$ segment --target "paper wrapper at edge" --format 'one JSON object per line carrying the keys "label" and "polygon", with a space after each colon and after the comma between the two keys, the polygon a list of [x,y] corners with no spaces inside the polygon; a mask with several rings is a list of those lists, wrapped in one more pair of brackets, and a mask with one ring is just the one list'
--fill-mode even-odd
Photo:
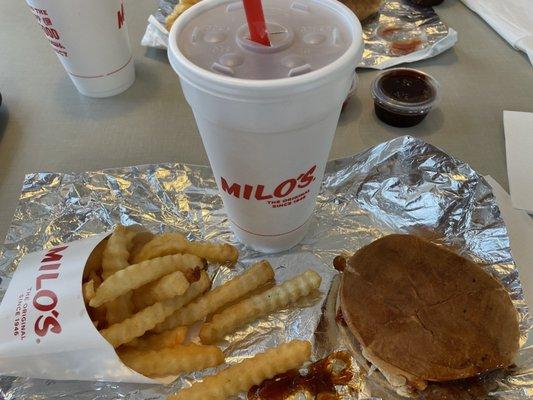
{"label": "paper wrapper at edge", "polygon": [[[343,252],[350,253],[378,238],[393,232],[407,232],[421,234],[435,242],[447,244],[460,253],[482,263],[485,269],[506,285],[519,312],[523,344],[531,326],[516,267],[512,258],[507,233],[489,185],[467,164],[420,140],[408,136],[398,138],[372,148],[355,156],[329,162],[310,231],[302,244],[276,258],[269,258],[275,269],[277,279],[283,280],[308,268],[318,270],[324,278],[327,271],[334,276],[330,290],[321,288],[327,300],[303,305],[302,312],[291,308],[259,321],[250,328],[235,332],[223,346],[228,362],[232,364],[291,338],[312,338],[314,344],[313,359],[317,360],[334,351],[351,347],[341,334],[335,320],[337,288],[335,271],[330,267],[334,257]],[[138,223],[155,232],[177,230],[188,233],[189,239],[202,239],[231,242],[238,247],[241,257],[235,270],[223,267],[214,275],[214,284],[218,285],[263,256],[247,249],[234,240],[210,168],[179,164],[157,164],[77,174],[40,173],[27,175],[20,202],[4,247],[0,251],[1,291],[24,253],[109,230],[116,222],[128,225]],[[68,396],[80,399],[161,399],[213,371],[208,370],[200,373],[181,376],[169,387],[85,382],[61,382],[20,378],[0,378],[0,388],[7,399],[62,399]],[[531,346],[521,348],[516,364],[510,373],[491,377],[488,398],[512,400],[530,399],[533,392],[533,350]],[[364,359],[354,352],[355,391],[342,391],[341,400],[400,399],[378,371],[369,369]]]}
{"label": "paper wrapper at edge", "polygon": [[0,306],[0,373],[26,377],[63,380],[95,380],[142,383],[157,383],[157,381],[147,378],[124,366],[109,343],[100,335],[93,325],[86,311],[81,290],[82,273],[88,257],[96,245],[109,234],[105,233],[70,243],[57,245],[50,249],[40,251],[26,255],[19,264]]}

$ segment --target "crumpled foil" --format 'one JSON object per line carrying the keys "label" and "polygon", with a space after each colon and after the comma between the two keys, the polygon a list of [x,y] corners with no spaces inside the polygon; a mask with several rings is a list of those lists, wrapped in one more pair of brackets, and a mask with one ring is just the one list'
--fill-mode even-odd
{"label": "crumpled foil", "polygon": [[[139,223],[154,231],[177,230],[189,232],[189,237],[232,242],[240,248],[240,261],[235,270],[226,268],[212,270],[216,286],[253,262],[266,257],[276,269],[276,279],[285,279],[308,268],[316,269],[323,276],[322,296],[305,299],[297,308],[291,308],[261,320],[229,337],[223,346],[230,364],[284,341],[295,338],[311,339],[314,343],[313,359],[317,360],[337,350],[352,349],[354,377],[349,387],[339,388],[341,400],[354,399],[378,400],[399,399],[380,373],[363,359],[356,345],[336,318],[339,275],[331,266],[333,258],[340,253],[351,253],[378,238],[392,232],[415,233],[452,247],[462,254],[479,262],[508,288],[520,316],[521,342],[525,343],[532,326],[509,245],[507,233],[489,184],[465,163],[418,139],[407,136],[392,140],[354,156],[329,162],[311,228],[303,243],[291,250],[274,256],[265,256],[245,248],[236,242],[230,230],[210,168],[180,164],[164,164],[129,167],[77,174],[39,173],[26,175],[19,204],[4,245],[0,250],[0,297],[4,293],[19,260],[26,253],[108,230],[117,222],[127,225]],[[121,399],[133,400],[159,399],[214,370],[181,377],[171,386],[126,384],[99,382],[70,382],[7,377],[0,378],[0,398],[14,400],[75,398],[84,400]],[[485,381],[487,394],[481,397],[467,394],[450,397],[456,399],[529,399],[533,394],[533,346],[523,346],[515,366],[510,372],[492,374]]]}
{"label": "crumpled foil", "polygon": [[[413,62],[433,57],[452,47],[457,41],[457,32],[450,28],[443,22],[431,7],[422,7],[414,5],[407,0],[385,0],[379,12],[363,22],[363,37],[365,44],[362,60],[358,66],[365,68],[383,69],[399,64]],[[149,18],[147,28],[141,42],[143,46],[167,49],[168,33],[165,27],[165,19],[175,7],[177,0],[159,0],[159,7],[156,13]]]}
{"label": "crumpled foil", "polygon": [[400,64],[413,62],[433,57],[452,47],[457,41],[457,32],[446,25],[431,7],[422,7],[414,5],[407,0],[386,0],[377,15],[371,18],[363,24],[363,37],[365,45],[362,60],[359,66],[367,68],[383,69]]}

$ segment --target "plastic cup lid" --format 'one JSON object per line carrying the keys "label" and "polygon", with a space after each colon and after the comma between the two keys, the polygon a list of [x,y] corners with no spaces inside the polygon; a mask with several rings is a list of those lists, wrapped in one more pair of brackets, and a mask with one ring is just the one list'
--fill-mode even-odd
{"label": "plastic cup lid", "polygon": [[198,14],[185,25],[177,40],[180,51],[193,63],[206,70],[230,77],[249,79],[277,79],[294,77],[312,72],[331,64],[342,56],[356,39],[353,34],[352,22],[347,14],[332,7],[329,3],[315,0],[262,0],[271,46],[265,46],[251,41],[242,1],[235,1],[219,4]]}

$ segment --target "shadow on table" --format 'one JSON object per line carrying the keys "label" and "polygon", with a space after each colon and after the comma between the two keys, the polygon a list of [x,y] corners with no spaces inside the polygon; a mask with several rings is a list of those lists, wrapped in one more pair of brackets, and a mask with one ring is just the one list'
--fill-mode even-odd
{"label": "shadow on table", "polygon": [[4,104],[0,106],[0,143],[2,139],[6,130],[9,118],[9,111],[6,105]]}
{"label": "shadow on table", "polygon": [[[440,54],[431,58],[414,62],[409,64],[401,65],[398,67],[403,67],[419,69],[431,73],[431,72],[424,69],[427,67],[435,67],[440,68],[455,65],[460,62],[459,61],[457,54],[454,46]],[[438,80],[438,75],[433,76]]]}
{"label": "shadow on table", "polygon": [[357,96],[357,91],[354,96],[349,99],[345,107],[341,113],[338,124],[342,126],[349,124],[354,121],[358,120],[360,118],[362,110],[362,104],[360,100]]}
{"label": "shadow on table", "polygon": [[[10,168],[16,156],[19,145],[20,147],[22,133],[17,125],[16,118],[9,122],[10,114],[7,106],[4,101],[0,107],[0,172],[7,172]],[[4,182],[4,180],[8,178],[8,173],[0,173],[0,189]],[[8,122],[10,125],[10,131],[9,133],[10,137],[7,137],[7,130]],[[24,171],[20,172],[22,178]]]}
{"label": "shadow on table", "polygon": [[136,63],[135,67],[136,75],[136,79],[132,86],[124,92],[115,96],[104,98],[93,98],[84,96],[77,92],[75,88],[67,77],[58,82],[55,88],[52,101],[55,101],[60,107],[65,115],[81,121],[88,120],[98,121],[115,120],[129,116],[134,114],[147,103],[161,100],[159,91],[163,84],[169,84],[162,81],[164,77],[149,68],[151,66],[141,63]]}
{"label": "shadow on table", "polygon": [[[447,9],[450,9],[457,6],[456,5],[455,3],[458,1],[444,1],[444,2],[437,6],[433,6],[433,8],[438,14],[439,10]],[[466,7],[466,5],[463,6]]]}
{"label": "shadow on table", "polygon": [[433,134],[440,132],[444,124],[444,114],[440,108],[437,108],[432,110],[424,120],[419,124],[413,127],[401,128],[390,126],[379,120],[373,111],[373,118],[376,124],[379,124],[381,128],[391,134],[396,136],[411,135],[420,138],[427,137]]}
{"label": "shadow on table", "polygon": [[151,48],[147,48],[145,52],[145,57],[149,58],[153,60],[167,64],[169,64],[168,56],[167,55],[167,51],[164,49]]}

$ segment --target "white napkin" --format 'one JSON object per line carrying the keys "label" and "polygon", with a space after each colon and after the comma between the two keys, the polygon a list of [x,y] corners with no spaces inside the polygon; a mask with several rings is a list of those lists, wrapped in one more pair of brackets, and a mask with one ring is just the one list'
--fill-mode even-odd
{"label": "white napkin", "polygon": [[141,43],[142,46],[157,48],[162,49],[167,49],[168,36],[169,32],[167,31],[166,27],[161,24],[152,14],[148,19],[148,24],[145,33],[142,38]]}
{"label": "white napkin", "polygon": [[512,202],[514,207],[533,213],[533,113],[508,111],[503,112],[507,165],[510,190]]}
{"label": "white napkin", "polygon": [[515,48],[526,53],[533,65],[533,0],[462,0],[462,2],[482,18],[508,42]]}
{"label": "white napkin", "polygon": [[505,191],[493,178],[489,176],[484,177],[491,186],[502,216],[507,228],[510,241],[511,251],[514,258],[519,269],[520,278],[526,300],[531,309],[533,306],[533,249],[532,245],[533,241],[533,221],[526,212],[513,208],[510,196]]}

